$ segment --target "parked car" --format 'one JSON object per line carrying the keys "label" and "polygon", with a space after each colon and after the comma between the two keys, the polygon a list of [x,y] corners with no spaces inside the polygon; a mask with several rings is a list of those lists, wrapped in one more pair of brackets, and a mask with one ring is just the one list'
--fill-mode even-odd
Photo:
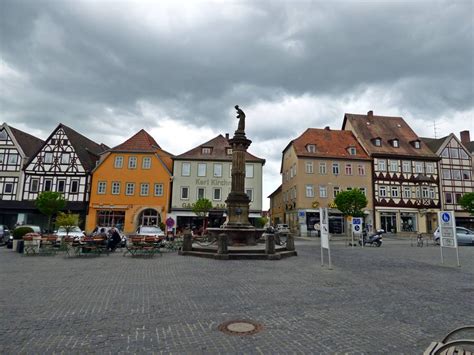
{"label": "parked car", "polygon": [[[110,230],[113,228],[110,226],[98,226],[92,231],[91,236],[95,236],[103,234],[107,235],[107,237],[110,237]],[[116,228],[118,231],[120,235],[121,239],[121,247],[125,247],[127,240],[127,236],[118,228]]]}
{"label": "parked car", "polygon": [[0,225],[0,245],[2,245],[7,244],[10,234],[10,232],[7,226],[5,225]]}
{"label": "parked car", "polygon": [[[460,245],[474,245],[474,231],[468,229],[463,227],[456,227],[456,238],[459,246]],[[440,234],[439,227],[435,230],[434,235],[434,239],[437,244],[441,243],[440,242]]]}
{"label": "parked car", "polygon": [[165,237],[165,235],[161,228],[157,226],[139,226],[135,234],[138,235],[150,236],[161,237]]}
{"label": "parked car", "polygon": [[283,233],[290,233],[290,230],[288,225],[286,224],[277,224],[276,228],[276,232]]}
{"label": "parked car", "polygon": [[71,237],[78,240],[82,239],[85,235],[83,231],[78,227],[76,226],[77,227],[73,227],[68,233],[64,227],[60,227],[54,234],[59,242],[66,237]]}

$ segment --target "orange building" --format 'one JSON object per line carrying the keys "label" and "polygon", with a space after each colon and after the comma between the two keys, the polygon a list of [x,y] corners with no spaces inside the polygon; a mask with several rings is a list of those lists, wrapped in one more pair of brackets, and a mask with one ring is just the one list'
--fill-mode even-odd
{"label": "orange building", "polygon": [[161,222],[165,222],[169,204],[172,175],[172,155],[161,149],[154,139],[144,130],[140,131],[123,143],[101,154],[99,162],[93,172],[92,178],[89,208],[86,220],[86,232],[90,233],[97,226],[116,226],[127,234],[135,232],[139,225],[157,225]]}

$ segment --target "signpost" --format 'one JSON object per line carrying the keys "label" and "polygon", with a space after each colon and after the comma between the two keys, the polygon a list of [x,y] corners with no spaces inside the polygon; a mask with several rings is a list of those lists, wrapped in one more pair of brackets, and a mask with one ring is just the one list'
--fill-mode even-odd
{"label": "signpost", "polygon": [[329,242],[329,228],[328,209],[326,208],[320,208],[320,222],[321,244],[321,266],[324,266],[323,255],[324,255],[323,250],[323,249],[327,249],[328,254],[329,266],[330,271],[332,269],[330,249]]}
{"label": "signpost", "polygon": [[460,266],[459,257],[458,247],[456,235],[455,219],[452,211],[442,211],[438,213],[438,217],[440,236],[440,244],[441,258],[441,262],[444,263],[443,252],[443,248],[455,248],[456,252],[457,260],[457,265]]}
{"label": "signpost", "polygon": [[[353,217],[352,220],[352,245],[354,245],[354,234],[358,237],[360,237],[362,233],[362,218],[358,217]],[[364,244],[362,241],[361,245],[364,246]]]}

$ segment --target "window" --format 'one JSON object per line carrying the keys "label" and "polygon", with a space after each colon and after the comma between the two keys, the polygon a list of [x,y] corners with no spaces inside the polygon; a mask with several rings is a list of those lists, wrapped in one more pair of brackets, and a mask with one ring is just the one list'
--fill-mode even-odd
{"label": "window", "polygon": [[319,162],[319,174],[324,175],[328,174],[327,173],[326,164],[325,162],[321,162],[320,164]]}
{"label": "window", "polygon": [[305,165],[305,172],[309,174],[312,174],[313,172],[313,162],[306,162]]}
{"label": "window", "polygon": [[79,191],[79,180],[72,180],[71,182],[70,189],[70,193],[78,193]]}
{"label": "window", "polygon": [[308,144],[306,147],[308,152],[313,153],[315,153],[316,149],[316,146],[313,144]]}
{"label": "window", "polygon": [[313,185],[306,185],[306,197],[307,197],[311,198],[314,197],[314,190]]}
{"label": "window", "polygon": [[347,187],[346,189],[347,191],[351,191],[352,189],[352,187]]}
{"label": "window", "polygon": [[359,164],[358,167],[358,173],[360,176],[364,176],[366,174],[365,169],[365,165],[361,164]]}
{"label": "window", "polygon": [[13,165],[17,164],[18,159],[18,155],[16,154],[10,154],[8,160],[8,164]]}
{"label": "window", "polygon": [[226,154],[228,155],[232,155],[232,148],[226,148]]}
{"label": "window", "polygon": [[163,194],[164,188],[162,183],[155,183],[154,186],[154,195],[157,196],[163,196]]}
{"label": "window", "polygon": [[377,138],[373,140],[375,146],[376,146],[380,147],[382,143],[381,139],[379,138]]}
{"label": "window", "polygon": [[386,161],[381,159],[379,160],[378,161],[378,170],[381,171],[386,171]]}
{"label": "window", "polygon": [[3,164],[4,163],[4,159],[5,155],[2,153],[0,153],[0,164]]}
{"label": "window", "polygon": [[471,171],[467,170],[462,170],[462,176],[463,180],[470,180],[471,178]]}
{"label": "window", "polygon": [[453,169],[452,172],[452,178],[455,180],[461,180],[461,171],[457,169]]}
{"label": "window", "polygon": [[441,157],[448,158],[449,158],[449,152],[448,148],[446,148],[442,151],[441,156]]}
{"label": "window", "polygon": [[205,177],[206,175],[206,170],[207,164],[205,163],[199,163],[198,166],[198,176],[201,177]]}
{"label": "window", "polygon": [[428,162],[426,164],[426,173],[429,174],[433,174],[434,172],[434,163]]}
{"label": "window", "polygon": [[411,162],[409,161],[403,161],[402,166],[403,172],[408,173],[412,172],[411,171]]}
{"label": "window", "polygon": [[455,196],[455,203],[458,204],[459,204],[461,197],[462,199],[462,194],[460,193],[456,193]]}
{"label": "window", "polygon": [[13,192],[13,183],[5,183],[4,186],[4,194],[12,194]]}
{"label": "window", "polygon": [[44,163],[50,164],[52,163],[53,155],[51,152],[46,152],[48,153],[45,153],[44,159]]}
{"label": "window", "polygon": [[426,186],[422,187],[422,198],[426,198],[425,199],[429,198],[429,191],[428,187],[424,187]]}
{"label": "window", "polygon": [[367,191],[365,187],[360,187],[359,190],[366,196],[367,195]]}
{"label": "window", "polygon": [[396,160],[390,160],[389,163],[389,171],[393,172],[397,172],[398,170],[398,161]]}
{"label": "window", "polygon": [[321,198],[326,198],[327,196],[327,190],[326,186],[320,186],[319,189],[319,194]]}
{"label": "window", "polygon": [[398,139],[394,139],[393,141],[392,139],[392,146],[396,148],[400,147],[399,146],[399,141]]}
{"label": "window", "polygon": [[221,200],[221,188],[214,188],[213,191],[213,200]]}
{"label": "window", "polygon": [[142,164],[142,169],[150,169],[151,167],[151,157],[143,157]]}
{"label": "window", "polygon": [[114,164],[114,168],[122,168],[123,166],[123,156],[116,156],[115,159]]}
{"label": "window", "polygon": [[450,149],[450,154],[451,158],[456,159],[460,158],[459,157],[459,152],[457,148],[450,148],[449,151]]}
{"label": "window", "polygon": [[120,182],[112,182],[112,186],[111,191],[112,194],[116,195],[120,194]]}
{"label": "window", "polygon": [[414,141],[413,144],[414,148],[418,149],[422,148],[421,147],[420,141]]}
{"label": "window", "polygon": [[394,198],[398,198],[399,196],[399,187],[397,186],[392,186],[391,189],[391,197]]}
{"label": "window", "polygon": [[33,179],[31,180],[30,191],[33,192],[38,192],[39,188],[39,179]]}
{"label": "window", "polygon": [[416,192],[415,192],[417,200],[418,199],[421,197],[420,188],[421,187],[416,187]]}
{"label": "window", "polygon": [[61,156],[61,163],[64,164],[68,164],[70,160],[70,154],[68,153],[63,153]]}
{"label": "window", "polygon": [[246,164],[245,169],[246,167],[246,178],[253,178],[254,176],[254,166],[251,164]]}
{"label": "window", "polygon": [[63,145],[68,145],[68,140],[67,139],[63,139],[62,141]]}
{"label": "window", "polygon": [[222,177],[222,164],[219,164],[218,163],[214,164],[214,166],[213,173],[214,177]]}
{"label": "window", "polygon": [[345,167],[345,174],[348,175],[352,175],[352,164],[346,164]]}
{"label": "window", "polygon": [[453,197],[451,192],[446,192],[445,195],[445,203],[449,204],[453,203]]}
{"label": "window", "polygon": [[186,200],[190,199],[189,198],[189,187],[181,187],[181,199]]}
{"label": "window", "polygon": [[338,194],[340,193],[340,188],[336,186],[334,187],[333,188],[333,197],[335,198],[337,195]]}
{"label": "window", "polygon": [[332,171],[334,175],[339,175],[340,171],[339,173],[339,164],[337,163],[333,163],[332,166]]}
{"label": "window", "polygon": [[429,190],[429,197],[430,199],[434,199],[435,197],[435,189],[432,187],[430,187]]}
{"label": "window", "polygon": [[133,157],[129,157],[128,162],[128,168],[131,169],[136,169],[137,165],[137,157],[131,156]]}
{"label": "window", "polygon": [[412,198],[411,197],[411,188],[409,187],[404,187],[403,190],[403,198],[408,199]]}
{"label": "window", "polygon": [[212,151],[212,148],[208,147],[203,147],[202,150],[202,154],[205,155],[210,155]]}
{"label": "window", "polygon": [[135,183],[126,183],[126,189],[125,194],[128,195],[134,195],[135,189]]}
{"label": "window", "polygon": [[65,190],[65,180],[58,180],[57,183],[57,192],[64,192]]}
{"label": "window", "polygon": [[205,188],[198,188],[197,191],[197,199],[204,199],[205,197]]}
{"label": "window", "polygon": [[451,171],[448,169],[442,169],[443,179],[447,180],[450,179],[451,179]]}
{"label": "window", "polygon": [[384,186],[380,186],[379,189],[379,197],[386,197],[387,195],[386,187]]}
{"label": "window", "polygon": [[8,137],[7,132],[3,129],[1,130],[0,131],[0,140],[6,140]]}
{"label": "window", "polygon": [[349,150],[348,151],[350,155],[356,155],[357,152],[355,147],[351,147],[347,149]]}
{"label": "window", "polygon": [[42,190],[47,191],[51,191],[52,185],[52,180],[50,179],[45,179],[44,184],[44,189]]}
{"label": "window", "polygon": [[106,182],[104,181],[99,181],[98,184],[98,188],[97,193],[100,194],[105,194],[106,192]]}
{"label": "window", "polygon": [[246,193],[249,198],[250,201],[253,201],[253,189],[246,189]]}
{"label": "window", "polygon": [[187,162],[183,162],[182,164],[181,175],[184,176],[190,176],[191,172],[191,164]]}
{"label": "window", "polygon": [[460,149],[459,151],[460,153],[460,157],[463,159],[468,159],[469,157],[465,150],[464,149]]}
{"label": "window", "polygon": [[423,173],[423,163],[421,162],[415,162],[415,173]]}
{"label": "window", "polygon": [[143,196],[148,196],[149,194],[149,184],[147,183],[141,183],[140,186],[140,195]]}

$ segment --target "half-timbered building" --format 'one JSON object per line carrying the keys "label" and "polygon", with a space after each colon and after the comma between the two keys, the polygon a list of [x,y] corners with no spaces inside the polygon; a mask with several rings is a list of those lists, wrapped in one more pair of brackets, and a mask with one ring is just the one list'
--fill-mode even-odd
{"label": "half-timbered building", "polygon": [[456,219],[456,225],[468,228],[474,228],[474,218],[460,206],[459,201],[463,195],[474,191],[474,183],[472,177],[472,155],[468,150],[458,139],[453,133],[440,139],[426,138],[421,139],[437,156],[441,157],[440,166],[440,170],[442,198],[442,204],[443,210],[453,211]]}
{"label": "half-timbered building", "polygon": [[23,222],[23,212],[25,205],[22,201],[22,194],[24,178],[23,166],[29,158],[32,155],[41,147],[44,142],[42,140],[20,130],[10,126],[4,122],[0,127],[0,224],[8,225],[11,229],[15,224]]}
{"label": "half-timbered building", "polygon": [[392,233],[403,232],[409,233],[420,232],[433,232],[437,225],[437,214],[441,206],[438,169],[438,162],[440,158],[427,147],[409,126],[402,117],[375,116],[371,110],[365,115],[346,113],[343,122],[343,129],[352,131],[360,143],[369,154],[372,159],[372,181],[375,212],[375,227]]}
{"label": "half-timbered building", "polygon": [[67,209],[72,212],[80,214],[82,220],[84,220],[89,199],[91,177],[91,173],[95,166],[101,152],[108,148],[91,140],[63,124],[59,124],[35,155],[31,157],[25,168],[25,180],[23,192],[23,200],[34,201],[42,191],[54,191],[62,193],[67,202]]}

